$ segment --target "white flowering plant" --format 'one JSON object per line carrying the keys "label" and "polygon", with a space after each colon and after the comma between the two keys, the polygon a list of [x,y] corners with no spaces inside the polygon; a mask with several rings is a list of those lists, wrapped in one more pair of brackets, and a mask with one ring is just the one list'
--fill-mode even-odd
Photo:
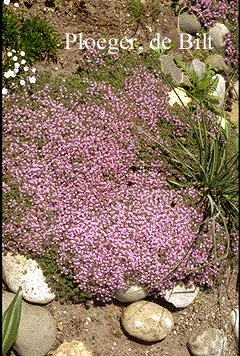
{"label": "white flowering plant", "polygon": [[19,86],[24,86],[28,83],[33,84],[36,82],[36,68],[32,67],[30,68],[25,59],[25,52],[21,51],[17,52],[17,51],[13,49],[6,52],[6,58],[4,65],[2,94],[5,95],[10,91],[8,90],[13,90]]}

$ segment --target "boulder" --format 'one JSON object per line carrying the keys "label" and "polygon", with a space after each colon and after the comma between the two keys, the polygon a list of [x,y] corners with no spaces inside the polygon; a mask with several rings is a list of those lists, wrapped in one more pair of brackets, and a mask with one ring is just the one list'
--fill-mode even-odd
{"label": "boulder", "polygon": [[[22,302],[22,310],[18,334],[17,340],[13,346],[13,349],[21,356],[45,356],[47,352],[51,349],[56,337],[56,328],[55,321],[53,317],[50,312],[43,307],[29,304],[23,301]],[[15,293],[3,292],[2,305],[2,311],[5,311],[12,301],[15,295]]]}
{"label": "boulder", "polygon": [[81,342],[77,340],[72,340],[69,342],[65,342],[61,345],[53,352],[52,356],[93,356],[91,352],[86,349],[85,345]]}
{"label": "boulder", "polygon": [[161,340],[165,338],[171,331],[174,325],[174,320],[172,314],[165,308],[155,303],[146,301],[139,301],[129,305],[125,310],[122,315],[121,320],[122,326],[127,333],[136,338],[148,342],[152,342]]}
{"label": "boulder", "polygon": [[207,65],[211,66],[211,67],[221,71],[229,72],[229,68],[225,62],[224,57],[222,55],[218,54],[211,54],[205,59],[204,63]]}
{"label": "boulder", "polygon": [[224,24],[220,23],[215,23],[215,25],[209,29],[209,37],[210,35],[212,40],[211,42],[214,48],[222,47],[220,48],[225,47],[225,43],[224,36],[227,34],[229,34],[229,30],[228,29]]}
{"label": "boulder", "polygon": [[23,294],[23,299],[29,302],[33,303],[42,304],[46,304],[50,302],[55,298],[55,294],[51,292],[51,291],[46,282],[46,278],[45,278],[41,269],[37,262],[31,259],[27,259],[23,256],[19,254],[15,256],[8,252],[6,256],[3,255],[2,260],[2,274],[3,280],[6,285],[12,292],[16,293],[19,287],[22,286]]}
{"label": "boulder", "polygon": [[173,84],[176,86],[180,85],[183,79],[183,73],[179,67],[178,68],[172,57],[168,55],[162,55],[160,58],[161,67],[162,71],[166,76],[169,75],[171,79]]}
{"label": "boulder", "polygon": [[164,299],[168,302],[172,304],[177,308],[185,308],[188,306],[194,301],[198,294],[199,290],[199,288],[194,286],[189,288],[183,285],[178,285],[173,288],[166,291],[165,294]]}
{"label": "boulder", "polygon": [[196,34],[201,28],[201,24],[200,22],[194,14],[190,14],[186,12],[179,15],[179,25],[180,31],[185,32],[192,35],[196,35]]}
{"label": "boulder", "polygon": [[227,339],[223,332],[220,330],[214,328],[211,328],[200,331],[200,332],[193,335],[188,339],[187,346],[189,350],[193,356],[222,356],[226,350],[227,348]]}
{"label": "boulder", "polygon": [[126,289],[118,289],[115,294],[115,297],[118,301],[126,303],[130,302],[134,302],[145,298],[148,294],[144,288],[140,286],[136,285],[133,285]]}
{"label": "boulder", "polygon": [[190,69],[194,71],[196,74],[196,75],[200,77],[205,71],[206,70],[206,66],[205,63],[204,63],[197,58],[193,60],[192,61],[190,64]]}

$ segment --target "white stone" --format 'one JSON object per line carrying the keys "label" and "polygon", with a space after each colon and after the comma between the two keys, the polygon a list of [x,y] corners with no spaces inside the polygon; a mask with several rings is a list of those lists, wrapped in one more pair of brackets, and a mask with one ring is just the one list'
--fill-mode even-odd
{"label": "white stone", "polygon": [[[22,301],[22,309],[20,322],[17,339],[13,347],[14,350],[17,351],[18,355],[25,356],[45,356],[52,346],[55,340],[56,336],[56,326],[54,318],[50,312],[43,307],[30,304]],[[15,293],[3,292],[2,305],[2,313],[5,311],[12,301],[15,295]]]}
{"label": "white stone", "polygon": [[238,342],[239,338],[239,308],[237,307],[236,309],[231,312],[230,316],[231,322],[234,332],[235,336]]}
{"label": "white stone", "polygon": [[228,122],[224,117],[220,116],[217,116],[218,120],[217,123],[220,124],[223,129],[226,130],[227,124],[228,126]]}
{"label": "white stone", "polygon": [[65,342],[61,345],[53,352],[52,356],[93,356],[91,352],[86,349],[85,345],[81,342],[77,340],[72,340],[69,342]]}
{"label": "white stone", "polygon": [[168,93],[169,97],[169,105],[172,106],[176,104],[180,105],[181,106],[187,106],[192,100],[191,98],[187,96],[186,91],[182,88],[178,87],[172,90]]}
{"label": "white stone", "polygon": [[223,76],[219,74],[217,74],[212,77],[213,81],[216,78],[218,78],[218,80],[216,88],[211,94],[211,96],[215,97],[216,99],[212,100],[216,103],[217,106],[222,106],[224,103],[226,88],[226,82]]}
{"label": "white stone", "polygon": [[145,298],[148,294],[144,288],[138,285],[133,285],[126,289],[118,289],[115,294],[115,297],[118,301],[123,302],[134,302]]}
{"label": "white stone", "polygon": [[199,288],[194,286],[189,288],[183,285],[178,285],[173,288],[166,291],[165,294],[164,299],[168,302],[172,304],[177,308],[185,308],[188,306],[194,301],[198,294],[199,290]]}
{"label": "white stone", "polygon": [[37,262],[31,259],[27,259],[19,254],[14,256],[10,253],[7,253],[7,255],[3,255],[2,260],[2,273],[3,281],[12,292],[16,293],[19,287],[22,286],[23,294],[23,299],[30,302],[40,304],[46,304],[50,302],[55,298],[55,294],[51,292],[51,291],[46,282],[46,278],[45,278],[41,269]]}
{"label": "white stone", "polygon": [[122,315],[121,320],[122,326],[127,333],[136,338],[142,340],[149,342],[159,341],[165,338],[171,331],[174,325],[174,320],[172,314],[165,308],[155,303],[146,301],[139,301],[129,305],[125,310]]}
{"label": "white stone", "polygon": [[205,71],[206,70],[206,66],[205,63],[204,63],[197,58],[193,60],[192,61],[190,65],[190,69],[192,69],[196,74],[196,75],[200,77]]}
{"label": "white stone", "polygon": [[191,336],[188,340],[187,345],[189,350],[193,356],[222,356],[226,350],[227,348],[227,339],[223,332],[220,330],[214,328],[210,328],[201,331],[198,333]]}
{"label": "white stone", "polygon": [[209,37],[210,35],[212,40],[211,42],[214,47],[224,47],[225,45],[225,43],[224,36],[229,33],[229,31],[227,27],[224,24],[220,23],[216,23],[213,27],[209,29]]}

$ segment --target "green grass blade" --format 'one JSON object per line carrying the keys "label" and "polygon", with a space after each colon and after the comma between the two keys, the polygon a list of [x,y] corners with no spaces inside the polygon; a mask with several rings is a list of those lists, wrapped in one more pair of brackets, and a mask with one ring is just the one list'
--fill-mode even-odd
{"label": "green grass blade", "polygon": [[18,291],[11,303],[4,313],[3,317],[2,328],[2,350],[3,356],[6,356],[8,352],[16,340],[17,338],[18,330],[20,322],[22,305],[22,289],[23,288],[19,287]]}

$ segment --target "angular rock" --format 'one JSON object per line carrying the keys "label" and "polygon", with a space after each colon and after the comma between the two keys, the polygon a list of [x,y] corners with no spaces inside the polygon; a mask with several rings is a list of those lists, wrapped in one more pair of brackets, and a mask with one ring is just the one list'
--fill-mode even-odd
{"label": "angular rock", "polygon": [[212,40],[211,42],[213,46],[213,47],[217,48],[218,47],[225,47],[225,43],[224,36],[229,33],[229,31],[227,27],[224,24],[220,23],[215,23],[215,25],[211,28],[209,30],[209,37],[210,35]]}
{"label": "angular rock", "polygon": [[121,320],[122,326],[127,333],[136,338],[142,340],[149,342],[159,341],[163,339],[170,333],[172,329],[174,324],[174,320],[172,314],[165,308],[155,303],[150,302],[146,301],[139,301],[129,305],[125,310],[122,315]]}
{"label": "angular rock", "polygon": [[191,15],[186,12],[179,15],[179,25],[180,31],[185,32],[192,35],[196,35],[196,34],[201,28],[201,24],[197,18],[194,14],[191,14]]}
{"label": "angular rock", "polygon": [[185,286],[178,285],[173,288],[169,290],[166,291],[164,298],[166,301],[172,304],[177,308],[185,308],[191,304],[194,301],[198,294],[199,290],[199,288],[194,286],[189,288]]}
{"label": "angular rock", "polygon": [[205,71],[206,70],[206,66],[205,63],[204,63],[197,58],[193,60],[192,61],[190,64],[190,69],[192,69],[196,74],[196,75],[200,77]]}
{"label": "angular rock", "polygon": [[179,67],[178,68],[172,57],[168,55],[162,55],[160,58],[161,67],[162,71],[165,75],[169,75],[172,81],[175,86],[179,86],[183,79],[183,73]]}
{"label": "angular rock", "polygon": [[77,340],[73,340],[69,342],[65,342],[56,349],[52,355],[53,356],[93,356],[91,352],[86,349],[85,345],[81,342]]}
{"label": "angular rock", "polygon": [[123,302],[134,302],[145,298],[148,294],[144,288],[140,286],[136,285],[133,285],[126,289],[120,289],[116,291],[115,297],[118,301]]}
{"label": "angular rock", "polygon": [[218,78],[218,82],[216,88],[211,94],[211,96],[216,97],[216,100],[214,100],[217,106],[222,106],[224,103],[226,88],[226,82],[223,76],[219,74],[217,74],[213,76],[213,80],[216,78]]}
{"label": "angular rock", "polygon": [[231,312],[230,316],[231,322],[234,332],[234,333],[235,336],[238,342],[239,338],[239,308],[237,307],[236,309]]}
{"label": "angular rock", "polygon": [[207,65],[209,65],[214,68],[223,71],[228,72],[229,70],[229,68],[225,62],[224,57],[222,55],[218,54],[211,54],[205,59],[204,63]]}
{"label": "angular rock", "polygon": [[226,350],[227,348],[227,339],[223,332],[217,329],[213,328],[209,328],[209,329],[202,330],[202,331],[198,333],[193,335],[188,339],[187,346],[189,350],[193,356],[222,356]]}
{"label": "angular rock", "polygon": [[187,96],[186,91],[182,88],[178,87],[180,88],[176,88],[173,90],[169,91],[168,95],[169,97],[169,105],[172,106],[176,104],[180,105],[181,106],[187,106],[192,100],[191,98]]}
{"label": "angular rock", "polygon": [[23,292],[23,299],[30,302],[40,304],[46,304],[50,302],[55,298],[55,294],[51,292],[51,291],[46,282],[46,278],[45,278],[41,269],[37,262],[31,259],[27,259],[23,256],[19,255],[12,256],[11,253],[7,253],[7,255],[3,255],[2,260],[2,277],[4,282],[11,291],[16,293],[19,286],[22,286]]}
{"label": "angular rock", "polygon": [[[22,356],[44,356],[51,348],[55,340],[56,336],[56,328],[55,321],[53,317],[50,312],[43,307],[29,304],[23,301],[22,302],[22,310],[19,328],[18,336],[16,341],[13,347],[18,354]],[[15,295],[15,293],[3,292],[2,305],[2,309],[3,313],[11,303]]]}

